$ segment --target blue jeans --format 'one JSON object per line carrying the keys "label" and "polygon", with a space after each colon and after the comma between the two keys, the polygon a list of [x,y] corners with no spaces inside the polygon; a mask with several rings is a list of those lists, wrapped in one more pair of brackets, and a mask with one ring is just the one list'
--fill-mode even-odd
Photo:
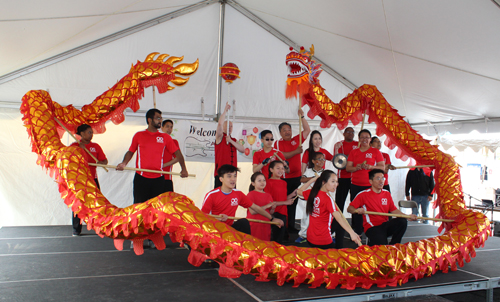
{"label": "blue jeans", "polygon": [[[422,208],[421,209],[422,215],[424,217],[428,217],[428,207],[429,203],[428,196],[412,196],[412,200],[416,202],[418,206],[417,208],[412,208],[412,214],[414,214],[418,216],[418,211],[419,213],[418,207]],[[428,224],[428,220],[424,220],[423,223]]]}

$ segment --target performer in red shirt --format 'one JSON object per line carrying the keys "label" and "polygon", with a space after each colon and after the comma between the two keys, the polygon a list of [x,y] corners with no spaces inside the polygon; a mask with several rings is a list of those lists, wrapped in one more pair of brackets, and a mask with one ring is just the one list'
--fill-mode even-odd
{"label": "performer in red shirt", "polygon": [[[172,172],[173,165],[179,161],[177,157],[173,154],[169,152],[167,148],[164,149],[163,159],[165,163],[163,165],[163,171]],[[171,136],[173,129],[173,121],[169,119],[162,121],[162,129],[161,127],[162,132],[167,134]],[[165,192],[173,192],[174,190],[172,178],[172,175],[166,174],[164,175],[165,181]],[[177,148],[180,150],[178,141],[176,139],[172,139]]]}
{"label": "performer in red shirt", "polygon": [[[336,174],[330,170],[325,170],[321,175],[311,179],[299,189],[299,195],[302,195],[307,201],[306,208],[306,212],[309,216],[309,226],[307,230],[307,241],[310,246],[324,249],[335,248],[331,234],[330,227],[333,217],[350,235],[352,240],[359,244],[361,241],[360,237],[355,233],[347,222],[342,218],[335,205],[335,203],[330,193],[334,192],[338,185],[338,180]],[[313,188],[302,192],[303,188],[308,188],[314,182]]]}
{"label": "performer in red shirt", "polygon": [[[276,202],[274,202],[272,196],[264,191],[266,184],[266,179],[263,173],[259,172],[255,172],[251,177],[251,184],[249,188],[249,192],[247,195],[250,200],[272,215],[274,213],[276,206]],[[269,241],[271,240],[271,225],[255,222],[250,222],[251,231],[251,235],[262,240]],[[264,220],[268,218],[266,218],[251,209],[248,209],[247,218],[260,220]]]}
{"label": "performer in red shirt", "polygon": [[[264,130],[260,133],[261,139],[261,143],[263,148],[253,154],[253,173],[260,171],[267,179],[270,177],[268,164],[271,162],[278,159],[277,157],[284,161],[285,158],[282,152],[272,147],[274,140],[272,132],[269,130]],[[286,164],[285,168],[285,172],[287,171],[288,167]]]}
{"label": "performer in red shirt", "polygon": [[[384,160],[382,154],[377,149],[370,147],[369,143],[371,139],[371,133],[366,129],[364,129],[359,132],[358,137],[360,144],[359,148],[352,150],[347,160],[346,171],[351,173],[351,180],[350,197],[352,202],[357,194],[362,191],[371,187],[368,176],[368,170],[379,169],[384,170]],[[363,231],[362,222],[362,217],[356,214],[352,216],[352,226],[357,234],[361,235]]]}
{"label": "performer in red shirt", "polygon": [[[338,177],[339,185],[335,193],[335,200],[339,210],[343,213],[346,199],[350,191],[351,183],[351,174],[344,169],[338,169]],[[351,127],[346,127],[343,133],[344,140],[337,142],[334,146],[333,155],[342,154],[349,156],[352,150],[356,149],[358,146],[358,142],[354,140],[354,129]],[[336,240],[336,244],[337,248],[343,248],[344,229],[334,219],[332,226],[332,230],[335,231]]]}
{"label": "performer in red shirt", "polygon": [[[325,160],[331,161],[333,159],[333,155],[325,149],[321,148],[322,142],[322,137],[321,133],[317,130],[313,130],[310,137],[309,142],[309,147],[304,153],[302,157],[302,161],[301,174],[303,175],[307,168],[313,168],[314,164],[311,159],[309,155],[315,152],[321,152],[324,156]],[[322,168],[325,169],[325,164],[324,162]]]}
{"label": "performer in red shirt", "polygon": [[[93,136],[93,132],[92,127],[86,124],[82,124],[77,128],[76,132],[81,138],[79,143],[75,142],[69,146],[78,146],[85,150],[85,148],[98,160],[97,163],[99,164],[107,165],[108,161],[101,147],[97,143],[91,142]],[[72,221],[73,227],[73,236],[78,236],[81,234],[82,226],[80,218],[73,212],[73,217]],[[89,166],[90,171],[93,178],[96,184],[97,188],[101,189],[98,180],[95,166]],[[88,163],[96,163],[96,162],[86,151],[82,151],[83,155]]]}
{"label": "performer in red shirt", "polygon": [[[293,203],[293,200],[296,194],[295,190],[293,193],[287,195],[287,185],[285,181],[281,178],[284,172],[284,164],[280,161],[276,160],[269,164],[269,170],[271,175],[267,181],[264,191],[272,195],[274,201],[276,202],[276,206],[274,214],[277,218],[281,219],[286,225],[287,217],[287,206]],[[286,228],[279,228],[273,225],[272,228],[271,240],[281,244],[285,241],[285,236]]]}
{"label": "performer in red shirt", "polygon": [[[187,177],[188,173],[185,165],[184,158],[182,154],[169,135],[158,131],[162,122],[161,112],[157,109],[150,109],[145,116],[149,127],[146,130],[137,132],[133,137],[131,146],[124,156],[122,163],[117,165],[117,170],[122,171],[131,159],[137,150],[136,163],[136,167],[139,168],[161,171],[163,167],[164,161],[163,156],[165,147],[171,154],[175,154],[181,166],[181,177]],[[164,176],[160,174],[149,172],[138,172],[135,173],[133,188],[134,186],[134,203],[142,203],[165,192]]]}
{"label": "performer in red shirt", "polygon": [[[302,135],[302,143],[306,140],[311,131],[307,121],[304,117],[303,109],[299,109],[298,114],[302,120],[303,132],[293,138],[292,135],[291,125],[285,122],[280,124],[279,128],[281,139],[275,143],[274,148],[280,150],[284,155],[288,162],[289,168],[289,173],[284,174],[284,178],[287,183],[287,194],[290,194],[300,186],[300,180],[302,175],[301,164],[301,156],[303,149],[301,145],[299,148],[299,135]],[[295,216],[297,201],[296,199],[295,202],[288,206],[288,232],[293,233],[298,233],[298,231],[295,227]]]}
{"label": "performer in red shirt", "polygon": [[[388,172],[389,170],[393,170],[397,169],[391,164],[390,156],[386,153],[382,152],[381,153],[384,159],[385,168],[384,171],[385,182],[384,183],[384,189],[390,192],[390,187],[388,181]],[[370,142],[370,146],[380,151],[382,145],[379,138],[375,136],[373,136]]]}
{"label": "performer in red shirt", "polygon": [[[223,165],[228,164],[237,167],[237,151],[243,153],[245,148],[241,144],[237,143],[236,139],[231,137],[233,127],[232,122],[226,120],[225,122],[226,116],[231,107],[227,102],[223,113],[220,115],[216,131],[215,142],[215,159],[214,182],[214,188],[220,187],[222,185],[217,174],[218,169]],[[229,122],[229,134],[225,132],[227,132],[227,123]]]}
{"label": "performer in red shirt", "polygon": [[220,215],[221,217],[217,219],[231,226],[238,231],[248,234],[252,233],[247,219],[242,219],[235,221],[228,219],[228,216],[234,216],[239,205],[251,209],[257,213],[274,222],[278,222],[280,225],[279,227],[283,226],[283,221],[275,217],[267,212],[259,206],[255,204],[243,193],[235,188],[237,177],[238,168],[230,165],[224,165],[218,169],[218,174],[222,185],[218,188],[214,189],[206,194],[202,207],[202,212],[215,215]]}
{"label": "performer in red shirt", "polygon": [[[369,241],[369,246],[380,245],[388,245],[387,237],[392,236],[390,244],[400,243],[407,227],[407,219],[403,218],[396,218],[389,220],[387,216],[373,215],[365,214],[365,211],[379,212],[383,213],[404,214],[396,208],[389,191],[383,189],[384,183],[384,171],[379,169],[374,169],[369,172],[369,180],[371,187],[359,193],[351,203],[347,209],[348,213],[363,215],[363,223],[364,231]],[[408,220],[413,221],[417,220],[417,216],[412,214]]]}

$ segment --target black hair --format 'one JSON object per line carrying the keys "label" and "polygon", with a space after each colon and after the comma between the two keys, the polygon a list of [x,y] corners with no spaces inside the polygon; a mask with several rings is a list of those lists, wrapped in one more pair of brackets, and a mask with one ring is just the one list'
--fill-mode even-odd
{"label": "black hair", "polygon": [[272,176],[272,174],[271,169],[275,169],[274,168],[276,164],[281,164],[285,165],[279,160],[276,160],[272,161],[269,165],[269,177],[267,178],[271,178]]}
{"label": "black hair", "polygon": [[324,154],[320,152],[316,152],[314,151],[311,153],[309,153],[309,163],[313,165],[310,168],[313,168],[314,166],[314,164],[312,162],[312,160],[316,160],[318,156],[322,155],[323,157],[324,155]]}
{"label": "black hair", "polygon": [[[265,177],[263,173],[259,172],[255,172],[251,177],[251,183],[254,182],[255,182],[257,177],[261,175]],[[249,192],[255,190],[255,187],[251,184],[250,184],[249,188]]]}
{"label": "black hair", "polygon": [[87,124],[83,124],[79,126],[78,125],[76,132],[76,134],[81,135],[81,133],[85,131],[90,128],[91,128],[91,126]]}
{"label": "black hair", "polygon": [[272,131],[268,130],[263,130],[260,134],[260,138],[263,139],[264,139],[264,137],[268,134],[272,134]]}
{"label": "black hair", "polygon": [[217,171],[217,176],[219,177],[223,177],[225,174],[230,173],[236,172],[240,172],[240,170],[239,168],[232,165],[226,164],[224,165],[222,165]]}
{"label": "black hair", "polygon": [[362,133],[367,133],[371,136],[370,137],[372,136],[370,131],[366,129],[362,129],[358,134],[358,139]]}
{"label": "black hair", "polygon": [[162,126],[163,128],[167,122],[169,122],[173,125],[174,124],[172,120],[168,119],[164,120],[163,119]]}
{"label": "black hair", "polygon": [[307,200],[306,209],[306,213],[307,215],[311,215],[313,211],[314,207],[314,200],[317,196],[322,186],[330,179],[331,175],[336,175],[333,171],[329,170],[324,170],[321,174],[320,176],[315,182],[312,189],[311,190]]}
{"label": "black hair", "polygon": [[148,110],[146,114],[146,121],[149,126],[149,124],[148,119],[152,119],[153,120],[156,112],[157,113],[161,114],[163,113],[159,110],[155,108],[151,108],[153,109]]}
{"label": "black hair", "polygon": [[373,179],[375,175],[376,174],[380,173],[384,175],[384,171],[380,169],[372,169],[374,170],[370,170],[369,173],[369,180],[373,180]]}
{"label": "black hair", "polygon": [[380,140],[377,136],[373,136],[370,141],[370,145],[371,144],[373,143],[375,139],[379,139],[380,142]]}
{"label": "black hair", "polygon": [[319,134],[319,135],[322,140],[322,134],[317,130],[313,130],[310,135],[309,143],[309,147],[308,149],[309,153],[308,168],[310,168],[314,167],[314,163],[313,165],[312,160],[313,159],[312,154],[315,152],[313,142],[313,138],[315,134]]}
{"label": "black hair", "polygon": [[278,127],[280,132],[282,128],[286,125],[288,125],[291,129],[291,125],[290,124],[286,122],[282,122]]}

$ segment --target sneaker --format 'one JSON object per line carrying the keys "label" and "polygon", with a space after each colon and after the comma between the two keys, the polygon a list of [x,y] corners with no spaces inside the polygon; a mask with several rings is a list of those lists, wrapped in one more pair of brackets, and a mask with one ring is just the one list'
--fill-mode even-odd
{"label": "sneaker", "polygon": [[76,232],[73,232],[72,235],[74,237],[80,236],[80,233]]}
{"label": "sneaker", "polygon": [[298,244],[303,243],[304,243],[308,240],[305,238],[303,238],[299,236],[295,241],[295,243],[300,243]]}

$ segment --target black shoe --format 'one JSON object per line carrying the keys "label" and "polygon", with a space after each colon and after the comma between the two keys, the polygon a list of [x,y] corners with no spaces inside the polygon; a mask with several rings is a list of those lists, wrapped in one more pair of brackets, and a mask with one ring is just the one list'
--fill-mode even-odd
{"label": "black shoe", "polygon": [[80,233],[79,232],[75,232],[75,230],[72,234],[73,237],[80,236]]}

